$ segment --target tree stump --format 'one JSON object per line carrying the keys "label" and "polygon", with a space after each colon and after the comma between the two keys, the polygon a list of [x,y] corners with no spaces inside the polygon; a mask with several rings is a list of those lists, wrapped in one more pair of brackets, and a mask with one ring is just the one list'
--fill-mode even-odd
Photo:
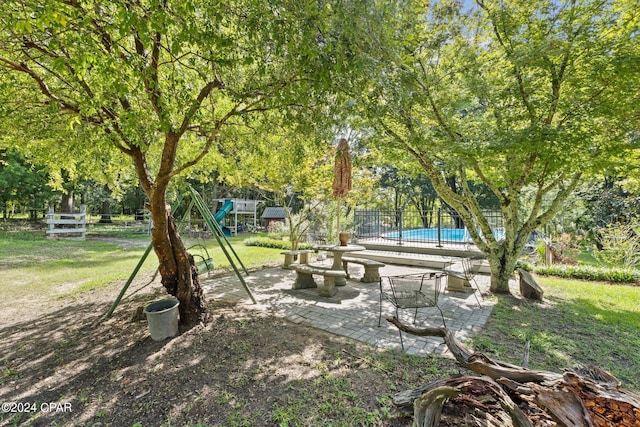
{"label": "tree stump", "polygon": [[595,367],[577,368],[561,374],[553,372],[527,369],[492,359],[481,353],[473,353],[457,340],[447,328],[416,328],[402,324],[395,317],[388,320],[402,331],[419,336],[433,336],[442,337],[457,361],[475,374],[446,378],[416,389],[400,392],[393,397],[394,404],[402,410],[413,410],[415,427],[438,427],[441,418],[455,415],[458,422],[451,425],[494,427],[543,427],[550,426],[587,427],[640,427],[640,392],[623,388],[618,380],[610,374]]}
{"label": "tree stump", "polygon": [[522,269],[518,269],[519,276],[520,290],[523,297],[539,301],[543,301],[543,297],[544,291],[535,280],[531,274],[526,271]]}

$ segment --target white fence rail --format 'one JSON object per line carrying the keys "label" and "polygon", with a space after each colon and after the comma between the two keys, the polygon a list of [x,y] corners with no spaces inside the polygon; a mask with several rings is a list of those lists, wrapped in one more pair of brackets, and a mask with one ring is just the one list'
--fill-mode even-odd
{"label": "white fence rail", "polygon": [[72,238],[85,240],[86,228],[86,205],[81,205],[79,213],[55,213],[53,207],[50,207],[47,214],[47,225],[48,223],[47,237],[51,239],[56,238]]}

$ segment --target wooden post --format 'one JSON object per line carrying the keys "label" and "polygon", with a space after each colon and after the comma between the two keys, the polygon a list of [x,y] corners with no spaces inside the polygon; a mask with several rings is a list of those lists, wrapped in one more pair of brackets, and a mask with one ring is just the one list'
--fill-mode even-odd
{"label": "wooden post", "polygon": [[47,238],[52,239],[54,238],[54,230],[55,226],[54,221],[54,207],[50,206],[47,213],[47,219],[48,229]]}
{"label": "wooden post", "polygon": [[79,220],[80,230],[80,238],[83,240],[87,239],[86,238],[86,206],[87,205],[83,204],[80,207],[80,215]]}
{"label": "wooden post", "polygon": [[552,265],[554,262],[554,256],[552,248],[550,244],[551,243],[549,243],[545,241],[545,264],[548,265]]}

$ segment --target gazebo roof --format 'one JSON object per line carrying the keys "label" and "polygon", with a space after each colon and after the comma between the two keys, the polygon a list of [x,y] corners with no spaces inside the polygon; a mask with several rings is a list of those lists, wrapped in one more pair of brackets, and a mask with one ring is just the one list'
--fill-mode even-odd
{"label": "gazebo roof", "polygon": [[284,207],[266,207],[262,215],[261,216],[262,219],[284,219],[286,218],[285,209]]}

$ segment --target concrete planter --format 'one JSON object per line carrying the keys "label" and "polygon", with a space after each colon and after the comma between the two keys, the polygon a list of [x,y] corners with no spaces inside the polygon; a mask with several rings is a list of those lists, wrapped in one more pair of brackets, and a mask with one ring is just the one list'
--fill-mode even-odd
{"label": "concrete planter", "polygon": [[340,232],[339,235],[339,241],[341,246],[347,246],[349,242],[350,236],[351,238],[351,233],[347,232]]}
{"label": "concrete planter", "polygon": [[151,337],[154,341],[162,341],[168,338],[175,337],[178,333],[178,322],[179,314],[178,310],[179,302],[177,299],[164,299],[147,305],[144,310],[148,323]]}

